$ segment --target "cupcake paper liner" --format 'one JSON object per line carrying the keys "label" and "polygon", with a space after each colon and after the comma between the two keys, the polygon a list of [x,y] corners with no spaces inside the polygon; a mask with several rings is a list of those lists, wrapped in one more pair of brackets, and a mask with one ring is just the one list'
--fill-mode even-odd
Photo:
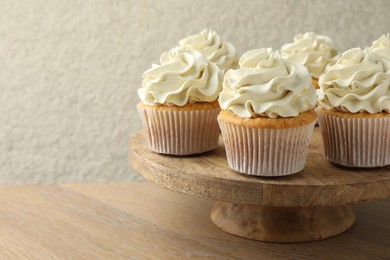
{"label": "cupcake paper liner", "polygon": [[390,117],[376,118],[348,118],[340,117],[319,112],[319,122],[323,138],[325,153],[325,157],[330,161],[344,166],[353,167],[378,167],[390,164]]}
{"label": "cupcake paper liner", "polygon": [[186,111],[164,110],[152,109],[138,105],[137,108],[141,117],[144,126],[147,132],[148,145],[152,151],[159,153],[175,155],[186,155],[202,153],[214,149],[218,146],[219,133],[219,129],[217,121],[217,116],[220,110],[219,108],[215,108],[204,110],[190,110]]}
{"label": "cupcake paper liner", "polygon": [[282,176],[297,173],[303,169],[307,155],[308,146],[315,122],[302,126],[290,128],[278,129],[250,128],[226,123],[219,119],[219,123],[224,141],[229,166],[233,169],[239,172],[251,175],[262,176]]}

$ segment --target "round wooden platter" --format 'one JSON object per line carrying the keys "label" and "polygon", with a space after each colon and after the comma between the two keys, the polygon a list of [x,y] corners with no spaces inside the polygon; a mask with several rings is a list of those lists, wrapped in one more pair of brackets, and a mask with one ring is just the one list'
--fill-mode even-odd
{"label": "round wooden platter", "polygon": [[158,154],[151,151],[147,144],[146,133],[142,130],[134,134],[129,143],[129,162],[133,169],[148,180],[168,189],[217,201],[212,209],[211,218],[216,225],[225,231],[236,235],[252,239],[275,242],[298,242],[318,240],[339,234],[352,226],[356,220],[350,204],[373,200],[390,198],[390,166],[379,168],[363,169],[349,168],[338,166],[327,161],[324,156],[320,129],[316,128],[313,134],[304,170],[294,175],[274,178],[248,176],[231,170],[228,166],[222,139],[217,149],[200,155],[180,157]]}

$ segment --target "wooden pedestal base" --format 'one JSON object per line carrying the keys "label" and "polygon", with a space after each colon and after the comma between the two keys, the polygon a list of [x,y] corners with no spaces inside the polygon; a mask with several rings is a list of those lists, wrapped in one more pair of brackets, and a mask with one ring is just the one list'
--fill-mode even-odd
{"label": "wooden pedestal base", "polygon": [[353,210],[351,206],[317,207],[269,207],[256,205],[242,204],[238,204],[223,202],[216,202],[211,213],[211,218],[216,226],[229,233],[246,238],[257,240],[273,242],[301,242],[319,240],[334,236],[343,232],[352,227],[356,220]]}
{"label": "wooden pedestal base", "polygon": [[327,161],[323,153],[324,149],[320,129],[316,128],[313,133],[305,166],[301,172],[289,176],[273,178],[256,177],[238,173],[232,170],[227,163],[225,149],[221,138],[218,149],[199,155],[183,157],[163,155],[151,152],[147,144],[145,131],[140,131],[133,136],[129,143],[129,162],[135,170],[148,180],[168,189],[216,201],[226,201],[216,203],[211,214],[212,221],[224,231],[239,236],[251,239],[274,242],[299,242],[319,240],[342,233],[354,224],[355,218],[352,208],[344,205],[390,198],[390,166],[378,168],[357,168],[339,167]]}

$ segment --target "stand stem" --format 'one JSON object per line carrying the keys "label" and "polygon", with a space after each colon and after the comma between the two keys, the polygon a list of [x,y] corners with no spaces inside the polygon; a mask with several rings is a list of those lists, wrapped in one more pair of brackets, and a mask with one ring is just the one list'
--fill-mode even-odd
{"label": "stand stem", "polygon": [[272,207],[253,205],[228,203],[226,202],[216,202],[211,212],[211,218],[214,224],[226,232],[246,238],[257,240],[273,242],[300,242],[320,240],[337,235],[352,227],[356,219],[353,210],[351,206],[319,207],[304,207],[300,208],[290,207]]}

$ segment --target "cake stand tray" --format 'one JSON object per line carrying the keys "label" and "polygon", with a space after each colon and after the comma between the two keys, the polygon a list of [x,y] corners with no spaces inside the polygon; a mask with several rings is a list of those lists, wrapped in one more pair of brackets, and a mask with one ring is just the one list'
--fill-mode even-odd
{"label": "cake stand tray", "polygon": [[227,163],[224,146],[221,139],[217,149],[200,155],[180,157],[158,154],[151,151],[147,145],[146,134],[144,130],[139,131],[132,136],[129,142],[129,162],[133,169],[146,179],[170,190],[180,192],[199,197],[211,199],[216,201],[211,213],[211,219],[221,229],[232,234],[251,239],[274,242],[299,242],[319,240],[339,234],[352,227],[355,222],[355,217],[351,204],[374,200],[390,198],[390,166],[379,168],[363,169],[349,168],[338,166],[327,161],[324,156],[322,140],[320,130],[316,128],[313,134],[305,167],[300,173],[288,176],[271,178],[250,176],[238,173],[230,169]]}

